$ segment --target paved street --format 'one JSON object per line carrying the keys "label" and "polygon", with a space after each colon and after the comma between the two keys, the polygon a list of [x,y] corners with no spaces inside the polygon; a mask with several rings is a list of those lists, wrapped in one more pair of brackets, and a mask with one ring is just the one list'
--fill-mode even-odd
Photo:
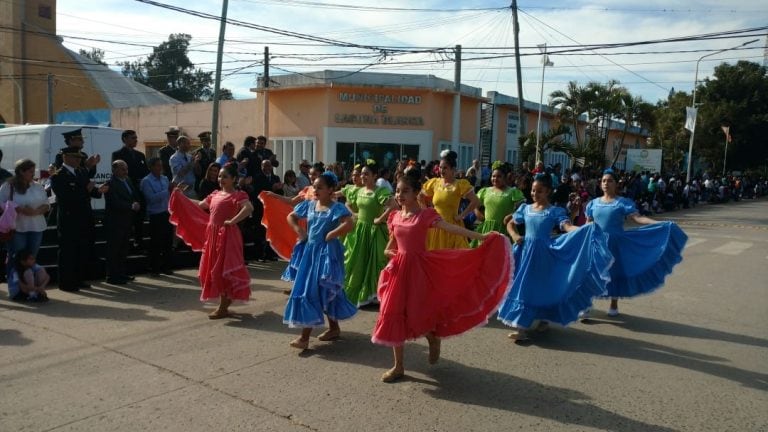
{"label": "paved street", "polygon": [[311,349],[301,356],[287,344],[298,333],[280,323],[287,284],[278,280],[284,263],[252,264],[253,301],[234,308],[235,318],[210,322],[197,298],[199,290],[193,269],[158,278],[139,277],[136,284],[120,287],[97,283],[93,289],[75,293],[50,291],[51,303],[36,305],[0,301],[0,431],[452,431],[768,431],[768,200],[711,206],[661,215],[678,221],[690,237],[684,260],[660,291],[650,296],[620,302],[620,317],[606,317],[607,301],[598,301],[593,322],[555,329],[528,345],[515,345],[506,337],[507,329],[497,322],[444,342],[440,364],[428,366],[425,340],[406,347],[407,380],[394,384],[382,384],[378,378],[391,362],[391,349],[370,344],[369,337],[377,311],[365,310],[343,326],[343,340],[327,344],[313,339]]}

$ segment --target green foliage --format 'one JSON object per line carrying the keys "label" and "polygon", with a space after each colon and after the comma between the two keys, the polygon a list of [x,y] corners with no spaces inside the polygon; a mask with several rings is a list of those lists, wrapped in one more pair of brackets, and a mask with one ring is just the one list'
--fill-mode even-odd
{"label": "green foliage", "polygon": [[568,153],[573,149],[566,140],[566,136],[571,133],[570,127],[559,125],[557,127],[544,132],[541,136],[539,147],[539,158],[536,158],[536,132],[532,131],[527,135],[519,137],[518,140],[520,147],[520,156],[522,161],[527,161],[532,165],[536,159],[542,160],[541,155],[547,151]]}
{"label": "green foliage", "polygon": [[696,98],[701,102],[695,136],[694,152],[705,158],[712,165],[716,172],[721,172],[725,143],[725,134],[720,127],[729,125],[732,141],[728,146],[728,170],[741,170],[765,165],[768,160],[768,147],[766,140],[768,133],[768,69],[754,62],[740,61],[734,65],[724,63],[715,68],[714,77],[704,81]]}
{"label": "green foliage", "polygon": [[194,66],[187,54],[191,37],[187,34],[171,34],[168,40],[153,49],[153,53],[146,58],[133,62],[126,61],[118,64],[122,67],[122,74],[163,93],[182,102],[189,102],[210,100],[213,96],[212,80],[212,72],[205,72]]}
{"label": "green foliage", "polygon": [[105,54],[104,50],[96,48],[92,48],[90,52],[80,48],[78,54],[89,59],[95,63],[102,65],[107,66],[107,64],[104,60],[104,56]]}

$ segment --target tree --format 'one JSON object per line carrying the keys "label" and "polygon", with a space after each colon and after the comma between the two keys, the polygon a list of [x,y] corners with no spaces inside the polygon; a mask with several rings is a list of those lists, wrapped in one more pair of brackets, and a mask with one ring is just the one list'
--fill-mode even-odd
{"label": "tree", "polygon": [[210,100],[213,95],[212,82],[212,72],[205,72],[195,66],[187,56],[191,36],[187,34],[171,34],[168,40],[153,49],[153,53],[148,56],[146,60],[140,58],[138,61],[117,63],[122,67],[123,75],[164,93],[173,98],[183,102],[188,102]]}
{"label": "tree", "polygon": [[[220,95],[219,100],[233,100],[235,99],[230,89],[224,88],[220,88]],[[209,99],[207,100],[212,101],[214,101],[214,96],[212,91]]]}
{"label": "tree", "polygon": [[653,110],[651,142],[652,147],[662,149],[665,171],[680,172],[684,156],[687,150],[689,134],[684,128],[686,113],[686,107],[690,105],[690,95],[685,92],[677,92],[669,95],[667,101],[658,101]]}
{"label": "tree", "polygon": [[95,63],[102,65],[107,66],[107,64],[104,60],[104,56],[105,54],[104,50],[96,48],[92,48],[90,52],[83,49],[78,50],[80,55],[89,59]]}
{"label": "tree", "polygon": [[614,166],[622,152],[625,138],[631,126],[635,125],[641,128],[645,128],[653,123],[653,114],[654,106],[644,101],[642,97],[638,96],[633,96],[628,92],[622,92],[619,96],[621,107],[617,117],[624,122],[618,150],[615,154],[610,166]]}
{"label": "tree", "polygon": [[701,101],[695,135],[694,154],[706,159],[717,172],[722,171],[725,142],[725,136],[721,126],[730,126],[732,141],[728,146],[728,168],[741,170],[747,168],[754,168],[768,164],[768,146],[765,141],[768,133],[768,68],[754,62],[740,61],[734,65],[724,63],[716,67],[713,78],[706,79],[700,88]]}
{"label": "tree", "polygon": [[539,149],[539,158],[536,157],[536,132],[532,131],[528,134],[518,138],[519,145],[521,154],[520,155],[522,161],[534,162],[536,160],[542,160],[542,155],[547,152],[563,152],[570,155],[572,148],[565,138],[571,131],[569,127],[563,125],[559,125],[543,133],[540,140]]}
{"label": "tree", "polygon": [[567,122],[573,125],[575,139],[578,148],[582,145],[582,138],[579,133],[578,122],[581,115],[585,113],[588,109],[586,98],[586,88],[578,85],[577,81],[570,81],[566,90],[564,91],[559,90],[555,91],[550,94],[550,107],[558,109],[557,115],[561,122]]}

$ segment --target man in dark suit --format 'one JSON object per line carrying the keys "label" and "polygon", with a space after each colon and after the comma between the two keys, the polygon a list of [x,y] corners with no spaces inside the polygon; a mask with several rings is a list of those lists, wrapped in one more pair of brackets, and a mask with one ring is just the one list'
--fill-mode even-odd
{"label": "man in dark suit", "polygon": [[[136,132],[132,130],[125,130],[121,136],[123,147],[119,150],[112,153],[111,163],[121,160],[127,163],[130,186],[135,190],[139,190],[141,181],[149,172],[146,162],[146,158],[143,152],[135,150],[138,141]],[[143,230],[145,207],[143,196],[139,194],[140,211],[135,212],[132,228],[134,233],[133,247],[137,249],[142,249]]]}
{"label": "man in dark suit", "polygon": [[261,168],[257,174],[253,179],[252,185],[253,189],[252,201],[254,208],[252,215],[252,221],[255,226],[255,245],[257,253],[257,258],[263,261],[272,260],[277,260],[277,256],[268,243],[266,239],[266,230],[261,223],[263,216],[264,208],[257,196],[263,191],[270,191],[278,194],[282,194],[282,184],[279,177],[273,173],[273,168],[270,160],[266,159],[261,162]]}
{"label": "man in dark suit", "polygon": [[91,197],[98,198],[110,188],[106,185],[97,188],[84,169],[79,168],[82,161],[87,156],[75,147],[68,147],[61,150],[62,166],[51,178],[51,187],[57,198],[57,227],[59,247],[58,256],[59,288],[65,291],[77,291],[81,288],[91,287],[85,281],[90,271],[91,264],[90,260],[91,236],[93,229],[94,219],[90,201]]}
{"label": "man in dark suit", "polygon": [[175,126],[171,126],[166,132],[167,144],[159,150],[158,155],[162,162],[163,168],[163,174],[171,181],[173,177],[169,161],[171,156],[176,152],[177,146],[177,140],[180,134],[179,128]]}
{"label": "man in dark suit", "polygon": [[261,135],[256,138],[256,146],[253,152],[258,157],[260,161],[266,160],[270,161],[272,167],[276,168],[279,167],[279,162],[276,158],[276,156],[270,149],[266,148],[267,140],[265,136]]}
{"label": "man in dark suit", "polygon": [[100,155],[97,154],[89,157],[82,150],[84,143],[82,132],[82,128],[62,133],[65,141],[66,147],[62,148],[55,158],[54,164],[57,168],[61,168],[63,161],[62,151],[69,148],[73,148],[82,153],[84,156],[79,162],[78,167],[86,170],[89,178],[95,177],[98,163],[100,162]]}
{"label": "man in dark suit", "polygon": [[140,211],[139,196],[139,189],[133,185],[128,175],[128,164],[121,160],[117,160],[112,163],[112,178],[107,182],[109,189],[105,194],[105,217],[104,221],[106,234],[107,256],[107,283],[122,285],[133,280],[133,277],[127,275],[126,268],[126,262],[129,250],[130,230],[135,214]]}
{"label": "man in dark suit", "polygon": [[246,177],[254,177],[259,173],[260,167],[260,160],[256,154],[254,153],[256,144],[256,138],[252,136],[249,136],[244,139],[243,147],[236,153],[235,159],[240,163],[245,165]]}
{"label": "man in dark suit", "polygon": [[196,178],[195,187],[196,192],[199,188],[200,181],[205,177],[209,165],[216,161],[216,151],[211,146],[211,131],[205,131],[197,135],[202,146],[195,151],[195,154],[201,154],[199,161],[195,164],[194,173]]}

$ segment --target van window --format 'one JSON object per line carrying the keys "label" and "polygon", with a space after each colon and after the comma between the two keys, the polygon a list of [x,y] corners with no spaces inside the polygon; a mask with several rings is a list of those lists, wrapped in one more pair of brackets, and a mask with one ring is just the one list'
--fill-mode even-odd
{"label": "van window", "polygon": [[12,172],[16,161],[27,158],[33,161],[38,165],[38,170],[40,163],[39,159],[40,141],[40,131],[34,132],[7,134],[0,135],[0,148],[3,152],[3,157],[2,166]]}

